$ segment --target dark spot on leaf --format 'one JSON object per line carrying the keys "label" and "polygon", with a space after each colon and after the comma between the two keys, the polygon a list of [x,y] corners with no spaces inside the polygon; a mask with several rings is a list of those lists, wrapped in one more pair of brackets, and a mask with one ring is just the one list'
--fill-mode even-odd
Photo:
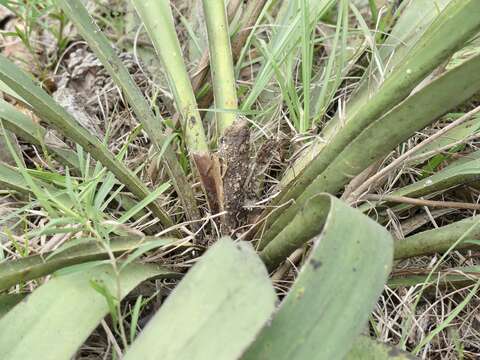
{"label": "dark spot on leaf", "polygon": [[388,355],[393,357],[398,356],[401,354],[399,350],[397,349],[398,348],[392,347],[388,353]]}
{"label": "dark spot on leaf", "polygon": [[318,260],[312,258],[310,261],[310,263],[312,266],[314,270],[316,270],[320,267],[322,266],[322,262]]}
{"label": "dark spot on leaf", "polygon": [[355,272],[357,271],[357,268],[353,267],[352,271],[353,269],[353,272]]}
{"label": "dark spot on leaf", "polygon": [[196,124],[196,120],[194,116],[190,117],[190,122],[193,126],[194,125]]}

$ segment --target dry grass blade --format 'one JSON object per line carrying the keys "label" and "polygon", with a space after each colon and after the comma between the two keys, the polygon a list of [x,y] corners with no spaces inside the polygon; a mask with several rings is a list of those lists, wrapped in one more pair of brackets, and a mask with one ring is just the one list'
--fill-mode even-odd
{"label": "dry grass blade", "polygon": [[367,194],[363,197],[367,200],[372,201],[391,202],[431,207],[440,208],[470,209],[471,210],[480,210],[480,204],[475,204],[458,202],[446,201],[437,201],[421,199],[405,197],[404,196],[386,195]]}

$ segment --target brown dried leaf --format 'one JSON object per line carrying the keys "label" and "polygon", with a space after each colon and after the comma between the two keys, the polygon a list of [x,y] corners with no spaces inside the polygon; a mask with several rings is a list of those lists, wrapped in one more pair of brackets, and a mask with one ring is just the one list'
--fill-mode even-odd
{"label": "brown dried leaf", "polygon": [[216,214],[223,211],[223,188],[220,163],[218,156],[207,153],[195,153],[193,156],[201,181],[202,185],[206,194],[211,213]]}

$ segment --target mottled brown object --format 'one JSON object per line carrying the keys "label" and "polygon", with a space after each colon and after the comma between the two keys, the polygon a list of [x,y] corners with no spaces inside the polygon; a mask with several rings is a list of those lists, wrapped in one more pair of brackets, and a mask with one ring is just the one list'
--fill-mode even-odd
{"label": "mottled brown object", "polygon": [[206,194],[211,213],[216,214],[223,211],[223,189],[220,164],[218,157],[209,153],[194,153],[193,156],[201,181],[203,187]]}
{"label": "mottled brown object", "polygon": [[244,187],[246,181],[248,177],[249,169],[250,137],[250,132],[247,121],[238,119],[234,124],[227,128],[222,138],[220,139],[219,156],[222,168],[224,197],[224,209],[227,213],[223,219],[221,229],[224,234],[231,235],[239,224],[243,223],[245,218],[244,205],[246,193]]}

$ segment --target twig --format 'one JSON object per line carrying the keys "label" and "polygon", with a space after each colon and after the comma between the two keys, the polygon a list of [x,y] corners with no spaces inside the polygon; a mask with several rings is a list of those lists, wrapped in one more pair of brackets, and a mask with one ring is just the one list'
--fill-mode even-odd
{"label": "twig", "polygon": [[388,202],[401,203],[422,206],[442,208],[470,209],[471,210],[480,210],[480,204],[467,203],[461,202],[443,201],[439,201],[420,199],[412,198],[403,196],[387,195],[368,194],[363,197],[367,200],[375,201]]}
{"label": "twig", "polygon": [[287,258],[287,259],[277,270],[272,276],[271,279],[273,282],[278,281],[280,281],[290,269],[291,267],[296,265],[300,260],[304,253],[304,248],[300,248],[296,250]]}

